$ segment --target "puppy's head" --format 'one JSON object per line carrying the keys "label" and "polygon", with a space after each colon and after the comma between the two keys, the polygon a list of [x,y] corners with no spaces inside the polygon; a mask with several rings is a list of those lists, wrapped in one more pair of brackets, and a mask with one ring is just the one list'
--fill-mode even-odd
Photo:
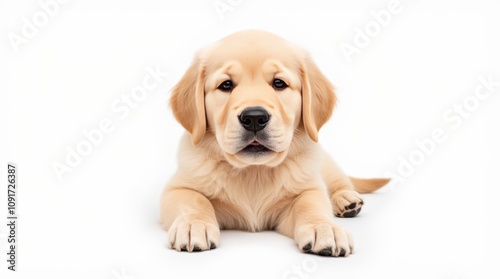
{"label": "puppy's head", "polygon": [[170,101],[175,117],[192,136],[193,144],[198,144],[207,133],[215,135],[218,144],[228,162],[237,167],[244,167],[250,165],[259,165],[276,166],[282,162],[290,149],[295,132],[306,132],[312,140],[317,141],[319,128],[330,118],[335,102],[335,97],[332,85],[304,51],[275,35],[261,31],[242,31],[226,37],[198,53],[192,65],[175,87]]}

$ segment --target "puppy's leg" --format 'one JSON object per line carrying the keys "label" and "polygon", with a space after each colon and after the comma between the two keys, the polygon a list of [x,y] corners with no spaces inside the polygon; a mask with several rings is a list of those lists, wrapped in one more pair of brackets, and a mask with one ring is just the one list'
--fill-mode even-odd
{"label": "puppy's leg", "polygon": [[308,190],[301,193],[291,201],[292,204],[290,209],[285,211],[285,214],[277,227],[277,231],[294,238],[300,249],[305,252],[326,256],[346,257],[353,252],[353,242],[349,233],[333,221],[332,209],[328,198],[322,190]]}
{"label": "puppy's leg", "polygon": [[168,244],[169,248],[179,251],[185,251],[194,252],[212,249],[216,248],[218,244],[220,233],[213,206],[206,197],[195,191],[187,189],[167,189],[163,193],[161,204],[161,221],[164,229],[168,230]]}
{"label": "puppy's leg", "polygon": [[322,177],[328,188],[328,192],[330,196],[335,216],[340,217],[355,217],[360,212],[364,202],[360,195],[356,190],[350,178],[344,174],[338,166],[329,156],[325,155],[322,167]]}

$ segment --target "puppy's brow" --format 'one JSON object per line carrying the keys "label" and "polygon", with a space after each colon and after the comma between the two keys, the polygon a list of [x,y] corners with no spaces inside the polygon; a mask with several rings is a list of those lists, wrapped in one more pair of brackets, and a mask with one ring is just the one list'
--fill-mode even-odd
{"label": "puppy's brow", "polygon": [[278,61],[272,60],[268,60],[263,66],[263,71],[264,71],[266,75],[272,76],[272,78],[284,78],[288,84],[293,83],[293,84],[297,83],[297,81],[292,72],[285,65]]}
{"label": "puppy's brow", "polygon": [[230,75],[234,74],[232,70],[234,70],[235,63],[233,62],[228,62],[220,67],[216,72],[219,73],[224,73]]}
{"label": "puppy's brow", "polygon": [[268,66],[273,73],[282,72],[283,68],[279,63],[275,61],[273,61],[269,62],[267,66]]}

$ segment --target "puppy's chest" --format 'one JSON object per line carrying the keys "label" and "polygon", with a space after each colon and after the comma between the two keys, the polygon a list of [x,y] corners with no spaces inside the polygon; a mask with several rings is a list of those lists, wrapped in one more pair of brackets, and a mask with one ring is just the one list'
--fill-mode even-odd
{"label": "puppy's chest", "polygon": [[215,199],[212,200],[213,205],[216,212],[218,221],[223,228],[228,229],[240,229],[252,231],[271,229],[276,226],[277,220],[285,208],[291,204],[293,194],[287,189],[286,184],[297,183],[288,177],[283,177],[272,171],[257,172],[259,171],[249,171],[230,175],[217,182],[220,190]]}
{"label": "puppy's chest", "polygon": [[263,206],[272,203],[272,197],[285,194],[284,187],[285,182],[273,173],[267,173],[252,172],[241,175],[235,175],[227,178],[227,179],[218,182],[221,187],[220,197],[228,201],[234,201],[235,204],[242,204],[257,210]]}

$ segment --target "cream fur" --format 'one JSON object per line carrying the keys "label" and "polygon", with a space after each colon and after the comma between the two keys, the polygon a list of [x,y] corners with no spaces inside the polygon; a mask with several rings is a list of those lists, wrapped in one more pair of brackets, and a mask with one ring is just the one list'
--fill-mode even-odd
{"label": "cream fur", "polygon": [[[272,34],[261,31],[243,31],[229,36],[199,52],[192,65],[173,91],[171,103],[174,114],[187,131],[181,140],[178,156],[178,169],[163,192],[161,202],[161,221],[169,236],[169,247],[177,250],[196,251],[213,249],[219,245],[220,229],[234,229],[250,231],[275,230],[294,239],[302,251],[329,256],[347,256],[353,252],[353,243],[349,233],[334,222],[334,214],[340,217],[351,217],[357,214],[364,202],[356,190],[356,185],[363,192],[372,192],[388,182],[383,179],[366,180],[348,178],[317,143],[318,131],[331,115],[335,102],[333,87],[303,50]],[[268,143],[273,152],[265,156],[251,157],[239,152],[246,143],[242,141],[240,136],[242,129],[237,119],[243,108],[252,106],[261,106],[271,113],[271,118],[266,128],[270,136]],[[218,84],[230,78],[236,85],[231,93],[218,91]],[[288,85],[287,89],[277,92],[270,84],[274,78],[283,79]]]}

